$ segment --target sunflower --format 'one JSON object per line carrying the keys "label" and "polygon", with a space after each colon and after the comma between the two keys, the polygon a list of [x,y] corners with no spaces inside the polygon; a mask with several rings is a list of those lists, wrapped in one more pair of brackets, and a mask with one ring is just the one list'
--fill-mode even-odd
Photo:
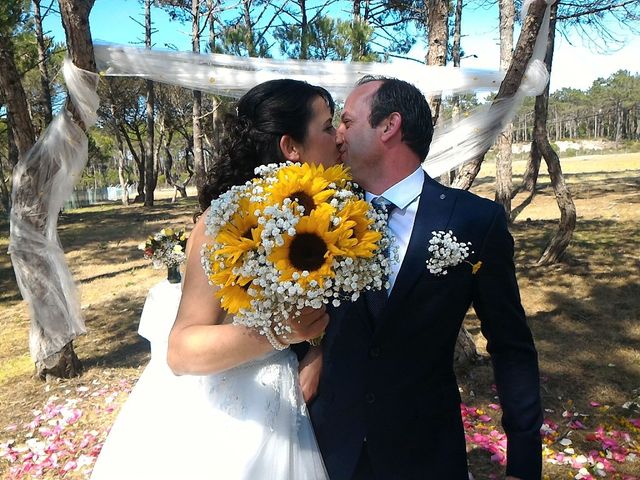
{"label": "sunflower", "polygon": [[322,166],[307,164],[293,164],[284,167],[277,171],[276,176],[277,181],[270,186],[269,189],[271,196],[271,203],[275,204],[282,203],[285,199],[289,199],[298,205],[304,207],[304,215],[308,215],[318,206],[335,194],[335,190],[327,187],[334,177],[337,178],[337,174],[333,173],[329,176],[329,179],[324,176],[326,172]]}
{"label": "sunflower", "polygon": [[[296,273],[300,276],[297,281],[304,285],[315,279],[321,287],[326,278],[335,276],[332,266],[334,255],[339,253],[336,244],[338,233],[331,230],[331,220],[334,209],[326,203],[318,206],[307,216],[302,217],[296,227],[296,234],[292,236],[285,236],[285,241],[283,245],[274,249],[269,257],[269,261],[273,263],[280,272],[280,281],[292,280]],[[309,275],[301,276],[306,271]]]}
{"label": "sunflower", "polygon": [[258,247],[261,233],[263,227],[258,224],[258,220],[255,214],[256,210],[261,208],[260,204],[251,201],[244,197],[240,199],[237,211],[232,217],[229,222],[220,229],[216,237],[216,243],[223,246],[215,251],[214,255],[224,257],[226,266],[232,266],[241,258],[243,254]]}
{"label": "sunflower", "polygon": [[237,314],[242,309],[246,309],[250,308],[253,297],[248,293],[248,288],[250,285],[250,279],[242,279],[247,281],[243,284],[239,283],[223,287],[214,294],[220,299],[222,308],[230,314]]}
{"label": "sunflower", "polygon": [[336,230],[339,236],[336,245],[342,254],[353,258],[358,257],[371,258],[375,250],[379,248],[378,243],[382,236],[380,232],[370,229],[373,221],[366,215],[370,208],[369,204],[362,200],[352,200],[347,202],[343,209],[336,214],[341,220]]}
{"label": "sunflower", "polygon": [[340,188],[344,188],[346,182],[352,179],[348,168],[341,164],[337,164],[326,169],[324,169],[321,165],[317,173],[327,180],[330,183],[334,183]]}

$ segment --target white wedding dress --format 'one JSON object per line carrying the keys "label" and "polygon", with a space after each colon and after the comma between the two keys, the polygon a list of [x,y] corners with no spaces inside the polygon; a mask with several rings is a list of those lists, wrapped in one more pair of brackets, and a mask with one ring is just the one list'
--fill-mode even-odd
{"label": "white wedding dress", "polygon": [[166,363],[166,345],[168,333],[176,313],[180,295],[179,285],[170,285],[165,281],[152,288],[145,304],[139,332],[152,342],[152,358],[123,407],[110,432],[93,470],[91,480],[215,480],[319,480],[328,478],[314,435],[298,381],[298,361],[291,350],[271,352],[263,357],[218,374],[202,376],[174,376]]}

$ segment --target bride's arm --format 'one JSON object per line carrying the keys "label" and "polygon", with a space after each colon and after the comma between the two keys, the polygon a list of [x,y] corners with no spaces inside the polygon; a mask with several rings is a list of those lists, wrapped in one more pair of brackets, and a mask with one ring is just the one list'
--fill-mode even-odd
{"label": "bride's arm", "polygon": [[[191,253],[188,257],[181,300],[176,320],[169,337],[167,360],[170,367],[176,374],[205,374],[223,371],[263,355],[273,349],[268,340],[253,329],[233,324],[222,324],[224,313],[219,301],[214,295],[214,289],[209,283],[200,259],[202,245],[213,240],[205,235],[206,211],[198,221],[191,234]],[[319,335],[326,327],[329,318],[323,308],[322,310],[308,310],[291,323],[293,331],[286,340],[287,343],[296,343]]]}
{"label": "bride's arm", "polygon": [[323,354],[322,345],[308,347],[308,351],[300,362],[299,367],[299,381],[302,391],[304,400],[307,404],[314,399],[318,392],[319,381],[322,370]]}

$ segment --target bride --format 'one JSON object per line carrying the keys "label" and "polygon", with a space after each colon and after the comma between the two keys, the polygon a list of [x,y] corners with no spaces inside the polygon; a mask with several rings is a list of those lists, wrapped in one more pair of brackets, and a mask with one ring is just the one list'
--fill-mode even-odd
{"label": "bride", "polygon": [[[191,235],[182,295],[176,319],[170,334],[166,359],[153,357],[114,424],[93,470],[92,480],[134,479],[315,480],[328,478],[314,436],[305,403],[315,392],[321,353],[312,347],[303,361],[299,380],[297,356],[286,346],[320,336],[327,325],[329,317],[324,310],[305,309],[299,317],[290,320],[291,332],[285,336],[272,335],[269,339],[246,327],[232,324],[232,319],[226,316],[203,269],[200,253],[203,245],[213,242],[206,232],[207,209],[195,225]],[[273,80],[257,85],[238,101],[237,115],[227,117],[221,157],[199,199],[203,210],[216,197],[234,185],[242,184],[254,176],[254,168],[262,164],[285,160],[330,165],[339,162],[332,119],[335,104],[325,89],[294,80]]]}

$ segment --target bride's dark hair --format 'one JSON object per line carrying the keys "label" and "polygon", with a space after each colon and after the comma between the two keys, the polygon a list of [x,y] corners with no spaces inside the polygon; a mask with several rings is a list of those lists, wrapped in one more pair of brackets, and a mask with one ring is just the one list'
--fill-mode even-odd
{"label": "bride's dark hair", "polygon": [[228,114],[224,119],[224,136],[222,140],[219,160],[208,174],[207,182],[201,190],[199,197],[200,206],[203,211],[208,208],[212,200],[234,185],[242,184],[254,176],[254,169],[261,165],[285,160],[279,145],[281,137],[286,134],[296,141],[302,143],[306,139],[308,125],[313,115],[312,103],[319,97],[324,99],[333,115],[335,106],[332,97],[325,89],[300,81],[288,79],[266,81],[254,87],[241,97],[237,104],[237,114]]}

